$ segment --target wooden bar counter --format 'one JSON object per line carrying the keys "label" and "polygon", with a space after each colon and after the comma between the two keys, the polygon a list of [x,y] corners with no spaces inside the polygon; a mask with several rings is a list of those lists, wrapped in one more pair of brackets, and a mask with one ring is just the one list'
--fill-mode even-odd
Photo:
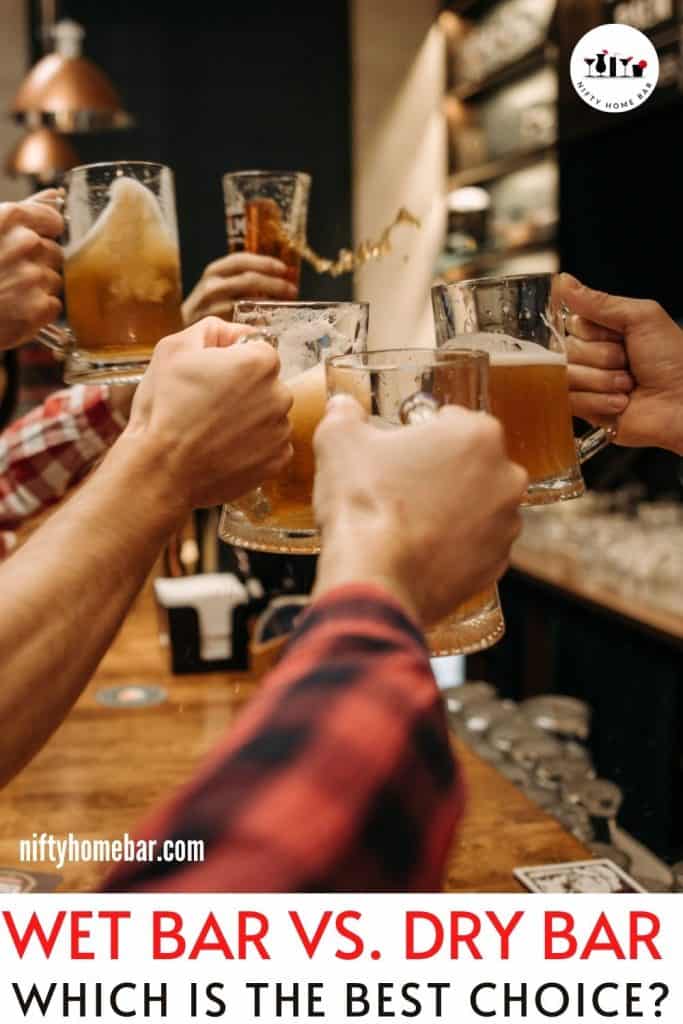
{"label": "wooden bar counter", "polygon": [[[39,872],[56,872],[52,864],[19,864],[19,841],[45,832],[64,840],[71,832],[77,840],[118,839],[133,831],[137,822],[154,804],[187,779],[197,762],[229,725],[258,685],[248,677],[224,675],[172,676],[157,638],[157,619],[150,589],[141,594],[107,656],[68,718],[35,760],[0,794],[0,866]],[[448,891],[519,891],[511,870],[516,866],[584,859],[589,855],[582,845],[533,804],[494,769],[465,748],[457,748],[467,778],[469,795],[467,815],[447,866]],[[105,706],[97,701],[98,692],[115,685],[156,685],[168,690],[167,702],[138,709]],[[97,890],[108,866],[94,863],[67,863],[61,871],[60,891]]]}

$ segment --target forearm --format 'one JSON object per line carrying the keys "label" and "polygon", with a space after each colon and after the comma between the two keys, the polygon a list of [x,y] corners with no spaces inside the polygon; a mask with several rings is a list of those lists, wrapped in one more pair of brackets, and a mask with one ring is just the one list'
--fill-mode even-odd
{"label": "forearm", "polygon": [[264,680],[263,688],[222,745],[203,766],[197,778],[147,823],[140,835],[161,840],[176,834],[204,840],[206,861],[198,865],[149,864],[128,866],[112,875],[110,888],[185,891],[423,890],[440,888],[445,859],[462,801],[462,789],[454,768],[442,706],[421,635],[399,606],[374,586],[337,588],[313,604],[299,626],[280,665]]}
{"label": "forearm", "polygon": [[164,540],[178,520],[178,510],[171,505],[159,460],[145,457],[140,447],[124,434],[80,491],[51,517],[0,569],[0,657],[3,669],[0,690],[0,720],[3,725],[3,742],[0,746],[0,783],[5,783],[36,753],[66,715],[112,640],[132,600],[148,574]]}
{"label": "forearm", "polygon": [[673,425],[672,436],[673,440],[671,444],[667,445],[675,454],[683,457],[683,391],[674,402],[672,406],[672,417]]}

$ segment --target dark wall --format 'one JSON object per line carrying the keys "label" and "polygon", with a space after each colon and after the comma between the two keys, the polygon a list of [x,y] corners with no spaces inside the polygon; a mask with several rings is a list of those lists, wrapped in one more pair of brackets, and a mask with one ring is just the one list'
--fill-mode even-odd
{"label": "dark wall", "polygon": [[[182,4],[117,0],[116,4],[94,3],[90,0],[62,0],[60,14],[78,19],[87,29],[86,51],[111,77],[137,121],[133,132],[76,138],[77,148],[84,162],[111,159],[150,159],[168,164],[175,170],[185,287],[195,283],[205,263],[226,252],[221,177],[225,171],[258,167],[305,170],[313,175],[309,232],[310,243],[325,254],[333,253],[351,241],[350,72],[347,0],[331,0],[319,5],[290,5],[261,0],[257,3],[220,3],[210,0]],[[303,297],[348,298],[350,280],[322,278],[308,272],[303,281]]]}
{"label": "dark wall", "polygon": [[611,125],[602,124],[600,133],[567,142],[561,146],[561,252],[563,268],[581,277],[592,286],[619,294],[659,300],[675,319],[683,319],[683,290],[681,286],[680,240],[683,234],[683,179],[681,175],[680,148],[683,105],[675,104],[647,111],[633,121],[624,115],[610,115]]}

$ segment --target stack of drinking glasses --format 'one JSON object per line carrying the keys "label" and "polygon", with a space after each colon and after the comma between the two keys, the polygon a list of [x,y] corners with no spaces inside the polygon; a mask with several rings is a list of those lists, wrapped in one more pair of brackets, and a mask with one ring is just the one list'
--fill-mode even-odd
{"label": "stack of drinking glasses", "polygon": [[489,762],[530,799],[551,815],[590,849],[595,857],[608,858],[627,871],[631,870],[648,891],[670,891],[676,884],[683,892],[683,862],[673,867],[669,881],[663,880],[666,872],[660,865],[658,878],[644,877],[620,842],[621,835],[616,822],[624,797],[619,787],[609,780],[598,778],[587,744],[590,732],[591,708],[584,702],[569,696],[554,695],[534,697],[520,702],[500,698],[494,686],[488,682],[476,680],[442,690],[450,729],[483,759]]}
{"label": "stack of drinking glasses", "polygon": [[583,577],[633,599],[679,614],[683,613],[683,506],[676,500],[632,501],[633,492],[630,487],[611,493],[588,493],[579,501],[553,506],[540,515],[530,511],[525,513],[521,544],[531,550],[565,557],[569,565],[579,569]]}

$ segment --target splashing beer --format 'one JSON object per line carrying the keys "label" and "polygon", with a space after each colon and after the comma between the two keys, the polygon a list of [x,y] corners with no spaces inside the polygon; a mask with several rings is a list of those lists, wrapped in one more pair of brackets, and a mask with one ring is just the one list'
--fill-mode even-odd
{"label": "splashing beer", "polygon": [[342,248],[334,259],[323,257],[310,247],[305,238],[297,239],[290,236],[283,225],[280,210],[274,200],[266,199],[253,200],[245,204],[246,233],[244,247],[247,251],[275,257],[288,266],[287,279],[298,286],[302,258],[319,274],[326,274],[335,278],[354,271],[371,262],[376,262],[387,256],[392,250],[392,235],[396,227],[403,224],[420,229],[421,221],[405,208],[400,208],[394,218],[375,241],[365,240],[354,250]]}
{"label": "splashing beer", "polygon": [[287,266],[285,278],[298,288],[300,276],[301,256],[283,226],[280,208],[274,199],[264,197],[246,201],[245,206],[245,234],[244,247],[245,251],[264,255],[278,259]]}
{"label": "splashing beer", "polygon": [[336,277],[346,273],[350,273],[371,262],[379,261],[392,251],[391,237],[396,227],[405,224],[420,229],[422,222],[409,211],[401,207],[391,222],[382,232],[376,241],[367,240],[361,243],[355,251],[348,249],[341,249],[334,260],[322,257],[313,250],[305,241],[300,243],[292,241],[292,245],[317,273]]}

